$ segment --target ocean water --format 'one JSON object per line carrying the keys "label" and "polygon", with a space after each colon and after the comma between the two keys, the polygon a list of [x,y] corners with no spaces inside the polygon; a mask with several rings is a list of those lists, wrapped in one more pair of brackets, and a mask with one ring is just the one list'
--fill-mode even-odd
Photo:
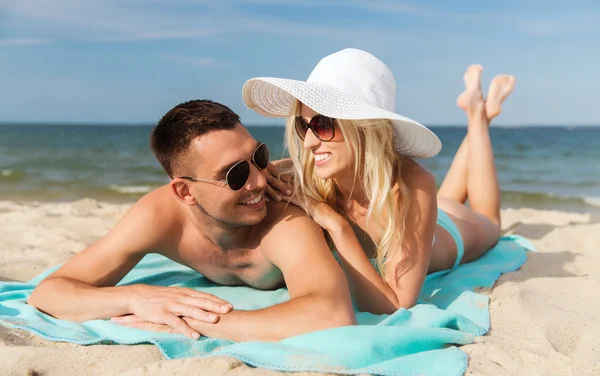
{"label": "ocean water", "polygon": [[[2,124],[0,128],[0,200],[39,201],[69,201],[87,197],[114,202],[129,202],[137,199],[150,190],[168,182],[168,178],[154,157],[149,147],[150,126],[34,125],[18,125]],[[492,127],[491,132],[503,198],[503,207],[526,207],[584,212],[600,212],[600,127],[522,127],[514,128]],[[443,150],[437,157],[419,161],[434,172],[440,184],[466,131],[463,127],[430,127],[443,142]],[[274,158],[284,155],[283,127],[248,127],[254,137],[268,144]]]}

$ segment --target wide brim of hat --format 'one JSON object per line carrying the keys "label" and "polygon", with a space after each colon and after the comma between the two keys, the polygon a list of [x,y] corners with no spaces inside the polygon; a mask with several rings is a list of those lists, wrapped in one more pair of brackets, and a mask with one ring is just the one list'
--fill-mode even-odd
{"label": "wide brim of hat", "polygon": [[364,100],[344,92],[337,88],[328,85],[288,79],[265,77],[249,79],[243,86],[243,99],[246,106],[263,116],[283,118],[291,116],[296,99],[318,113],[332,118],[352,120],[365,119],[389,119],[393,123],[395,134],[394,141],[396,150],[403,155],[418,158],[428,158],[436,155],[440,152],[442,145],[438,137],[430,130],[416,121],[390,111],[367,104]]}

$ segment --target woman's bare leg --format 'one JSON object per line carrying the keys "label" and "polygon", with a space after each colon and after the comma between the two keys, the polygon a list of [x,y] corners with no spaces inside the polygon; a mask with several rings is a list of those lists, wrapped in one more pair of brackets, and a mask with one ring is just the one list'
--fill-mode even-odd
{"label": "woman's bare leg", "polygon": [[[489,132],[487,110],[482,95],[480,83],[480,70],[472,69],[466,73],[467,89],[462,97],[465,104],[468,121],[468,129],[463,148],[464,165],[460,166],[455,158],[454,164],[465,171],[463,177],[470,205],[470,209],[460,202],[450,198],[438,197],[438,207],[449,215],[461,234],[464,246],[464,254],[460,263],[473,262],[494,246],[497,242],[501,233],[500,218],[500,192],[496,170],[494,156]],[[453,241],[438,227],[436,234],[436,243],[433,248],[431,264],[448,267],[448,250],[454,246]],[[441,241],[437,241],[438,233]]]}
{"label": "woman's bare leg", "polygon": [[[443,181],[438,193],[438,197],[447,198],[464,204],[468,197],[468,175],[467,160],[468,138],[469,137],[465,136],[455,156],[448,172]],[[487,100],[485,103],[488,126],[492,119],[500,114],[501,110],[501,105],[512,91],[516,80],[513,76],[507,75],[498,75],[493,79],[488,92]],[[476,82],[475,77],[480,75],[483,68],[479,65],[471,65],[467,70],[464,76],[466,90],[457,98],[457,105],[466,112],[468,104],[468,98],[467,94]]]}
{"label": "woman's bare leg", "polygon": [[483,215],[496,225],[500,226],[500,192],[491,139],[489,134],[488,119],[485,103],[483,99],[480,82],[480,71],[472,74],[471,79],[477,83],[471,84],[465,92],[467,107],[468,128],[466,140],[468,144],[467,151],[467,188],[470,207],[473,212]]}
{"label": "woman's bare leg", "polygon": [[[468,150],[467,137],[465,136],[457,151],[450,167],[444,179],[438,192],[438,196],[456,201],[460,203],[465,203],[468,195],[467,184],[467,178],[468,174],[467,167],[467,156]],[[480,81],[480,76],[483,69],[482,65],[475,64],[468,67],[463,77],[465,85],[465,91],[458,96],[457,103],[458,107],[466,111],[468,104],[468,100],[467,93],[471,91]]]}

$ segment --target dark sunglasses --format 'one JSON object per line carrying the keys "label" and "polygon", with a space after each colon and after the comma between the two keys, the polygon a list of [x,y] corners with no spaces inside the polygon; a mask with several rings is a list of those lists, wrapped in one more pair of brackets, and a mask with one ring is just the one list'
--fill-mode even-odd
{"label": "dark sunglasses", "polygon": [[308,124],[305,119],[298,115],[295,119],[295,125],[296,131],[300,139],[304,140],[306,136],[308,129],[311,129],[314,135],[320,140],[324,142],[330,141],[334,138],[335,134],[335,119],[327,117],[323,115],[315,115]]}
{"label": "dark sunglasses", "polygon": [[215,183],[225,183],[232,191],[237,191],[243,188],[246,184],[250,175],[250,161],[260,170],[264,170],[268,166],[269,160],[269,150],[267,145],[261,142],[255,150],[249,160],[243,160],[236,163],[227,171],[225,180],[211,180],[184,176],[179,178],[193,181]]}

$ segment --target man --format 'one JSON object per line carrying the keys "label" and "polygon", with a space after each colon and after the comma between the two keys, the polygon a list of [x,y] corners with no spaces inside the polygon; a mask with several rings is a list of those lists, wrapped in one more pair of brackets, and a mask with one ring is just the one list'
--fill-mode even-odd
{"label": "man", "polygon": [[[224,105],[206,100],[197,100],[177,105],[162,118],[151,134],[151,146],[157,158],[171,179],[170,183],[145,195],[127,212],[110,233],[75,256],[36,287],[28,303],[57,318],[78,321],[114,318],[124,324],[152,330],[167,330],[197,338],[201,335],[238,340],[279,340],[296,334],[355,323],[348,286],[343,272],[330,251],[319,226],[297,207],[265,199],[266,179],[261,173],[268,165],[268,148],[254,139],[240,123],[239,117]],[[256,311],[238,311],[227,302],[217,297],[190,289],[141,285],[115,286],[147,253],[158,253],[195,270],[214,282],[225,285],[246,285],[260,289],[271,289],[287,285],[291,301]]]}

